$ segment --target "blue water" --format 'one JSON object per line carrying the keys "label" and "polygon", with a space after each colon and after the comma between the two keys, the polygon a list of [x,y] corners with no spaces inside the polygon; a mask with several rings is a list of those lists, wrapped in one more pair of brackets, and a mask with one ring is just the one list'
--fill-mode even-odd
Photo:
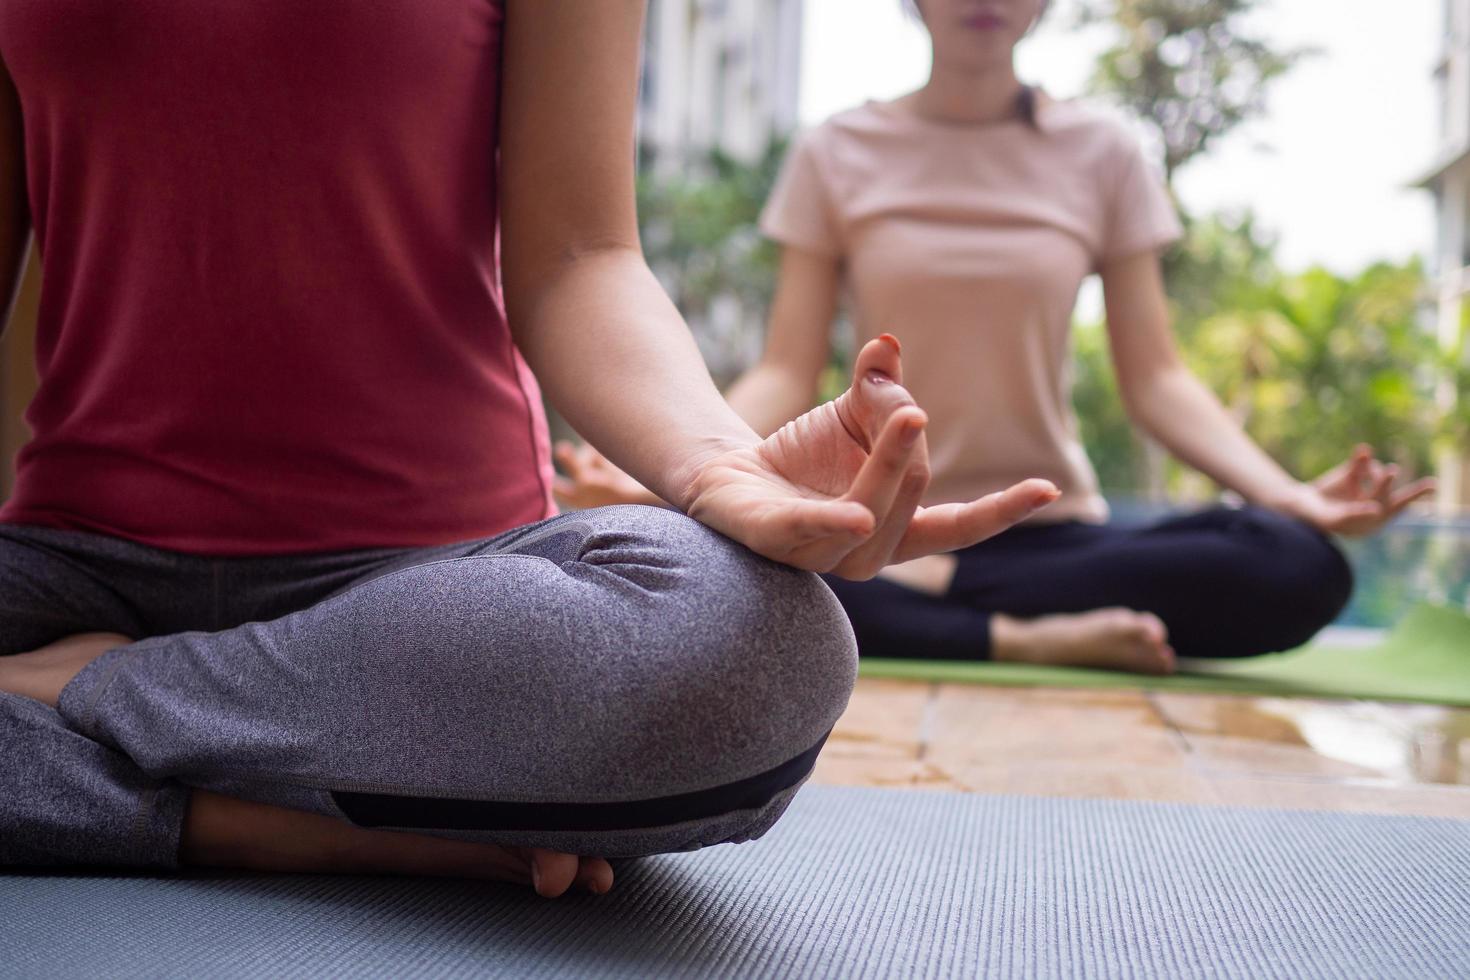
{"label": "blue water", "polygon": [[1401,519],[1372,538],[1345,542],[1345,548],[1358,580],[1353,599],[1338,621],[1341,625],[1390,626],[1415,604],[1430,601],[1470,610],[1470,520],[1444,521]]}
{"label": "blue water", "polygon": [[[1470,610],[1470,518],[1443,520],[1413,517],[1401,518],[1373,537],[1342,542],[1357,579],[1353,598],[1337,621],[1338,626],[1391,627],[1414,605],[1428,601]],[[1114,520],[1120,523],[1140,523],[1178,511],[1167,507],[1143,502],[1109,498],[1114,510]]]}

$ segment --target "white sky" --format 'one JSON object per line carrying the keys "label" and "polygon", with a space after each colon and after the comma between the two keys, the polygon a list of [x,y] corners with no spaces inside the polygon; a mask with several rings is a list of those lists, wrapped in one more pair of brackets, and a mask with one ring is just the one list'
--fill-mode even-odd
{"label": "white sky", "polygon": [[[1322,53],[1302,62],[1271,89],[1266,116],[1237,130],[1177,176],[1178,191],[1186,206],[1194,213],[1253,206],[1261,226],[1279,235],[1278,259],[1294,270],[1317,262],[1347,274],[1379,258],[1402,259],[1416,253],[1429,256],[1433,242],[1433,218],[1428,194],[1404,186],[1432,164],[1437,137],[1431,71],[1439,43],[1439,0],[1267,0],[1257,19],[1257,33],[1282,46],[1316,46]],[[899,0],[807,0],[800,115],[808,125],[868,98],[889,98],[920,86],[928,74],[928,44],[922,29],[902,16]],[[1070,3],[1056,0],[1046,22],[1018,51],[1018,74],[1062,98],[1082,93],[1095,54],[1107,44],[1105,28],[1077,31],[1068,26]]]}

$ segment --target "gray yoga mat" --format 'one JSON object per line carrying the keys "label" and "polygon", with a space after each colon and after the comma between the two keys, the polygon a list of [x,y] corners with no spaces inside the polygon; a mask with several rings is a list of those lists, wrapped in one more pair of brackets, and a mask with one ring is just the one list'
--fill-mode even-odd
{"label": "gray yoga mat", "polygon": [[762,841],[636,862],[622,868],[619,887],[609,897],[546,901],[509,887],[460,882],[356,878],[231,876],[166,880],[109,876],[0,876],[0,977],[650,977],[1132,977],[1365,978],[1470,976],[1470,821],[1156,804],[813,787],[802,792],[785,820]]}

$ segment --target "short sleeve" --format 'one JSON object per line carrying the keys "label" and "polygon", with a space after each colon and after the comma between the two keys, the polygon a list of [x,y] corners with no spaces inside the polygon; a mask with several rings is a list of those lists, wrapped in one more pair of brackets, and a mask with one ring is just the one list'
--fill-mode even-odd
{"label": "short sleeve", "polygon": [[774,241],[832,256],[840,255],[843,250],[839,224],[828,179],[819,163],[817,145],[819,130],[797,137],[789,151],[770,195],[760,215],[759,225],[762,232]]}
{"label": "short sleeve", "polygon": [[1098,256],[1100,263],[1160,249],[1178,240],[1182,234],[1182,226],[1162,177],[1148,161],[1132,136],[1123,134],[1107,207],[1107,222]]}

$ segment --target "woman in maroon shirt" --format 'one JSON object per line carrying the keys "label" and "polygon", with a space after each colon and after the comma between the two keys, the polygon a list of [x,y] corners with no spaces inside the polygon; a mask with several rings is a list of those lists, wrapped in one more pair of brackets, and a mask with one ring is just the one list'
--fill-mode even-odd
{"label": "woman in maroon shirt", "polygon": [[[642,4],[639,0],[391,0],[199,4],[184,0],[0,0],[0,270],[13,287],[32,230],[44,263],[32,442],[19,459],[17,491],[0,522],[0,864],[103,863],[472,874],[532,881],[542,894],[611,886],[605,855],[636,854],[759,836],[785,809],[847,697],[853,677],[852,635],[813,570],[864,579],[888,563],[973,544],[1051,501],[1054,488],[1034,480],[976,502],[925,509],[925,418],[900,385],[898,345],[877,339],[860,353],[854,388],[763,441],[725,405],[639,249],[633,200],[634,118]],[[612,508],[516,527],[550,514],[546,433],[531,369],[567,419],[615,462],[698,522],[650,508]]]}

